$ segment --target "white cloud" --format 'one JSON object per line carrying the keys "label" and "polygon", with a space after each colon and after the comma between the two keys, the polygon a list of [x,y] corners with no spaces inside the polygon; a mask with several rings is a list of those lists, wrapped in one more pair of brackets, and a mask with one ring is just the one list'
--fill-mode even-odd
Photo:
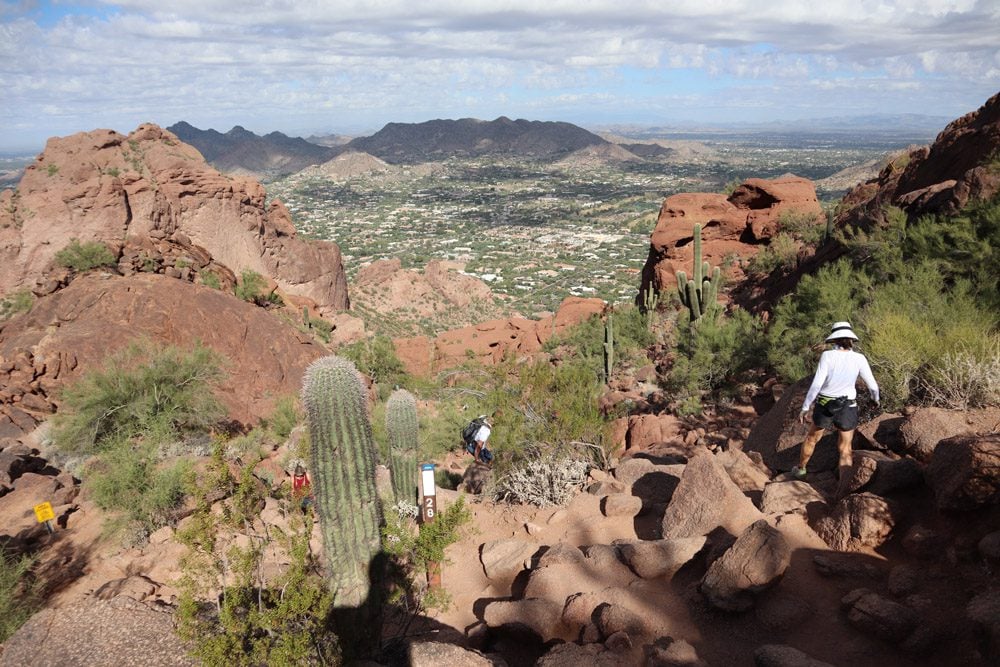
{"label": "white cloud", "polygon": [[[0,110],[9,127],[33,125],[42,136],[76,121],[78,129],[149,120],[168,124],[180,119],[213,118],[246,125],[276,118],[327,119],[326,125],[337,125],[336,115],[375,125],[409,116],[515,115],[511,110],[562,113],[588,114],[588,105],[627,112],[630,104],[669,107],[681,98],[696,117],[698,103],[721,108],[741,103],[726,96],[745,95],[755,109],[758,90],[779,86],[777,94],[797,98],[800,90],[855,89],[889,111],[913,108],[947,115],[963,112],[1000,88],[1000,3],[995,0],[830,0],[820,4],[789,0],[693,0],[625,2],[570,0],[469,0],[332,2],[297,0],[250,3],[227,0],[107,0],[105,18],[69,14],[53,23],[36,24],[33,3],[0,2]],[[952,94],[913,105],[913,91],[935,92],[946,88]],[[10,129],[0,129],[0,146],[10,138]]]}

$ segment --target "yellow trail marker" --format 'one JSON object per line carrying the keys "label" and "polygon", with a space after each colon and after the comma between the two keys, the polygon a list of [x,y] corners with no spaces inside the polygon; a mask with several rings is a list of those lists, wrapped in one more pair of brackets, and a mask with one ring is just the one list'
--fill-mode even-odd
{"label": "yellow trail marker", "polygon": [[47,501],[34,506],[34,511],[38,522],[43,523],[55,519],[55,515],[50,502]]}

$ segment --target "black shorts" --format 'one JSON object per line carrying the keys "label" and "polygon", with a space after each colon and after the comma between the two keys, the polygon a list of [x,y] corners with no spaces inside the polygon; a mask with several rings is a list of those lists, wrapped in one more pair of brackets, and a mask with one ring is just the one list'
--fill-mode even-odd
{"label": "black shorts", "polygon": [[[827,429],[832,426],[841,431],[848,431],[853,430],[857,427],[859,420],[857,401],[845,398],[833,399],[827,399],[821,396],[817,401],[812,414],[813,423],[819,428]],[[821,403],[825,399],[825,403]]]}

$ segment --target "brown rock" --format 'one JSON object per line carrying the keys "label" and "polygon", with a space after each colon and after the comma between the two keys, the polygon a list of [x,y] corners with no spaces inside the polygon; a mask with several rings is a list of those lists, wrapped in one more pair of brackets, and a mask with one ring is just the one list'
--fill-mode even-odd
{"label": "brown rock", "polygon": [[[189,347],[196,339],[226,359],[225,375],[217,395],[229,411],[230,418],[248,424],[271,412],[276,397],[299,394],[303,370],[310,362],[327,353],[324,348],[264,310],[207,287],[144,274],[126,278],[88,274],[73,281],[66,289],[36,302],[30,314],[7,323],[0,338],[0,355],[5,356],[18,349],[35,349],[49,357],[72,355],[72,363],[64,363],[61,378],[69,382],[84,371],[100,367],[109,353],[120,349],[136,338],[145,338],[156,344]],[[59,327],[50,332],[49,323],[60,322]]]}
{"label": "brown rock", "polygon": [[538,561],[538,567],[543,567],[560,564],[578,565],[582,565],[585,559],[583,552],[578,548],[570,544],[560,542],[549,547],[540,557]]}
{"label": "brown rock", "polygon": [[637,575],[645,579],[671,576],[692,559],[704,547],[706,540],[703,536],[687,538],[630,542],[620,545],[620,552],[624,560]]}
{"label": "brown rock", "polygon": [[756,594],[774,585],[782,576],[790,563],[791,549],[782,534],[761,519],[749,526],[723,555],[712,563],[700,584],[700,590],[713,606],[728,611],[743,611],[752,606]]}
{"label": "brown rock", "polygon": [[[144,124],[127,136],[103,130],[50,139],[36,162],[27,168],[19,184],[15,215],[31,211],[33,224],[4,228],[0,253],[0,293],[32,284],[43,275],[57,253],[72,237],[85,241],[100,240],[117,252],[129,238],[164,238],[180,230],[189,242],[207,250],[215,260],[235,271],[251,270],[274,279],[283,291],[312,299],[323,312],[342,310],[348,307],[346,279],[336,244],[298,239],[285,206],[275,201],[265,210],[265,189],[256,181],[223,175],[208,166],[197,151],[155,125]],[[107,174],[111,170],[122,172],[120,178]],[[59,168],[50,175],[49,165]]]}
{"label": "brown rock", "polygon": [[618,632],[623,632],[633,637],[649,636],[650,629],[643,617],[623,605],[612,603],[606,603],[597,608],[597,625],[603,637],[609,637]]}
{"label": "brown rock", "polygon": [[934,491],[938,508],[950,510],[968,510],[1000,503],[1000,433],[981,436],[961,436],[947,439],[940,442],[926,471],[928,482]]}
{"label": "brown rock", "polygon": [[696,537],[706,535],[721,525],[732,534],[738,534],[749,525],[761,517],[760,513],[734,483],[714,455],[705,453],[694,456],[686,466],[680,481],[666,510],[662,524],[662,534],[663,538]]}
{"label": "brown rock", "polygon": [[761,511],[765,514],[783,514],[791,512],[805,513],[808,505],[812,503],[821,503],[825,501],[822,495],[811,485],[802,481],[792,480],[794,481],[770,482],[764,487],[761,499]]}
{"label": "brown rock", "polygon": [[525,599],[521,600],[503,600],[491,602],[484,607],[483,620],[490,628],[499,628],[505,626],[525,627],[536,633],[543,642],[561,638],[565,632],[561,619],[563,608],[561,604],[545,599]]}
{"label": "brown rock", "polygon": [[861,631],[892,643],[901,643],[915,630],[920,618],[912,609],[886,599],[874,593],[862,589],[849,594],[845,599],[848,609],[848,621]]}
{"label": "brown rock", "polygon": [[641,511],[643,503],[641,498],[629,494],[621,493],[613,493],[603,498],[601,502],[601,510],[605,517],[634,517]]}
{"label": "brown rock", "polygon": [[[535,663],[535,667],[581,667],[585,665],[589,667],[630,667],[630,663],[627,658],[621,658],[601,644],[587,641],[589,637],[584,636],[584,646],[573,642],[557,644],[553,647]],[[600,639],[595,636],[595,641]]]}
{"label": "brown rock", "polygon": [[538,549],[538,545],[518,539],[503,539],[485,543],[481,548],[480,559],[487,577],[491,580],[497,582],[512,580],[518,573],[524,569],[524,564]]}
{"label": "brown rock", "polygon": [[653,444],[678,439],[680,435],[681,422],[671,414],[642,414],[628,416],[628,430],[626,436],[626,450],[643,450]]}
{"label": "brown rock", "polygon": [[814,659],[807,654],[791,646],[770,644],[758,647],[753,654],[755,667],[835,667],[829,663]]}
{"label": "brown rock", "polygon": [[647,667],[708,667],[708,663],[698,657],[697,652],[691,644],[681,638],[670,642],[667,646],[654,645],[651,649],[646,663]]}
{"label": "brown rock", "polygon": [[737,449],[731,449],[718,453],[717,457],[734,483],[744,492],[755,491],[762,491],[770,480],[770,472],[765,466],[756,464],[748,455]]}
{"label": "brown rock", "polygon": [[506,667],[507,663],[502,658],[484,655],[477,651],[442,642],[413,642],[408,645],[407,650],[410,667],[438,667],[443,664],[452,667]]}
{"label": "brown rock", "polygon": [[900,428],[905,452],[925,463],[930,461],[940,440],[992,430],[1000,420],[1000,408],[960,411],[933,407],[918,408],[907,416]]}
{"label": "brown rock", "polygon": [[886,541],[897,521],[896,516],[898,512],[894,504],[878,496],[868,493],[850,495],[840,500],[830,513],[810,523],[819,535],[831,548],[842,551],[855,550],[862,546],[878,547]]}

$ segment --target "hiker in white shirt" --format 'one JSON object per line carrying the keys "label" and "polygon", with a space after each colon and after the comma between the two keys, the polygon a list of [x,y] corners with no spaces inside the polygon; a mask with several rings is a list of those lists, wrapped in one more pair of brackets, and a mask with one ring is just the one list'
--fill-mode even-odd
{"label": "hiker in white shirt", "polygon": [[481,418],[483,423],[473,437],[475,444],[475,449],[474,456],[475,460],[484,463],[489,463],[482,456],[482,451],[485,447],[490,436],[493,422],[492,417],[482,416]]}
{"label": "hiker in white shirt", "polygon": [[853,343],[858,340],[849,323],[844,321],[835,323],[825,341],[833,344],[833,348],[822,354],[812,383],[806,395],[799,417],[800,423],[804,423],[811,406],[816,403],[812,416],[812,425],[801,447],[800,465],[792,470],[792,476],[800,478],[805,477],[807,465],[817,444],[827,428],[833,426],[838,430],[839,470],[841,477],[845,476],[845,466],[849,468],[852,464],[852,443],[854,431],[858,424],[856,381],[860,377],[868,388],[873,401],[879,403],[879,389],[865,356],[853,350]]}

